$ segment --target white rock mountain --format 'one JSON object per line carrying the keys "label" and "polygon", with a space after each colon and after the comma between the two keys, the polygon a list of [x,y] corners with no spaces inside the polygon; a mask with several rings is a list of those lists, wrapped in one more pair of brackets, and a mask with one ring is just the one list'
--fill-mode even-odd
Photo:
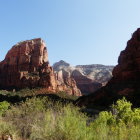
{"label": "white rock mountain", "polygon": [[105,85],[111,79],[112,75],[112,71],[114,67],[115,66],[109,66],[97,64],[86,65],[82,65],[72,66],[68,63],[62,60],[53,64],[53,68],[56,73],[60,72],[65,73],[65,72],[69,73],[70,76],[75,80],[78,87],[81,91],[83,95],[85,95],[93,92]]}

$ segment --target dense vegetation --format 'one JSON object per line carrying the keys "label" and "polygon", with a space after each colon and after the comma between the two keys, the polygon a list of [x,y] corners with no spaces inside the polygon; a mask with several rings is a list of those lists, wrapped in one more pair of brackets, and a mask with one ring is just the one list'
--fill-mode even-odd
{"label": "dense vegetation", "polygon": [[[73,140],[140,140],[140,108],[132,108],[132,104],[124,99],[119,100],[112,106],[110,110],[100,112],[96,119],[94,115],[89,117],[85,114],[81,112],[81,108],[79,108],[73,105],[72,102],[62,102],[58,100],[56,101],[52,100],[49,96],[38,96],[40,97],[27,98],[23,101],[21,101],[15,104],[6,101],[0,102],[0,136],[12,136],[14,140]],[[68,99],[71,97],[66,96],[62,93],[58,94]],[[5,94],[9,94],[2,92]]]}

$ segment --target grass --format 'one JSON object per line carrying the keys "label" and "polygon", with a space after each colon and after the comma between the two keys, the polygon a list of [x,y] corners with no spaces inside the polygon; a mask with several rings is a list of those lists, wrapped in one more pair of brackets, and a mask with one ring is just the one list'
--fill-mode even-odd
{"label": "grass", "polygon": [[[0,103],[1,107],[0,124],[0,136],[5,135],[12,135],[14,138],[14,140],[20,140],[18,139],[25,140],[140,140],[140,108],[132,108],[132,104],[124,99],[118,100],[116,104],[112,105],[111,111],[101,111],[96,119],[92,116],[89,117],[85,114],[80,111],[82,109],[75,106],[71,103],[64,103],[59,101],[55,101],[49,98],[49,96],[38,97],[28,98],[24,101],[22,101],[17,104],[11,104],[4,102]],[[58,96],[64,97],[64,93]]]}

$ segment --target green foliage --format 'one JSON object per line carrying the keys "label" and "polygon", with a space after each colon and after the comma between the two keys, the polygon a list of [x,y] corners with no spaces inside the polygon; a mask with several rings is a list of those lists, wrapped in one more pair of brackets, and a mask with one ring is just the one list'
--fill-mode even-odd
{"label": "green foliage", "polygon": [[16,126],[14,126],[8,122],[4,121],[0,116],[0,140],[2,136],[11,135],[12,135],[13,139],[17,139],[18,133],[18,132],[15,127]]}
{"label": "green foliage", "polygon": [[[138,108],[132,109],[132,104],[129,102],[124,98],[122,99],[117,101],[115,105],[112,105],[112,112],[110,111],[104,111],[100,113],[98,118],[91,124],[91,128],[96,132],[95,137],[96,135],[96,134],[100,132],[100,138],[98,139],[103,139],[108,140],[106,139],[122,140],[126,140],[124,139],[130,140],[134,140],[132,139],[139,140],[140,138],[140,109]],[[96,131],[97,130],[99,131]]]}
{"label": "green foliage", "polygon": [[[14,138],[14,140],[20,140],[14,136],[19,136],[21,139],[36,140],[140,140],[140,108],[132,108],[132,104],[124,98],[116,102],[112,107],[111,111],[104,111],[100,112],[98,118],[90,117],[90,118],[84,114],[80,112],[80,108],[76,107],[69,103],[65,104],[58,102],[54,102],[54,100],[50,100],[49,97],[45,97],[39,98],[35,97],[31,99],[28,99],[24,102],[15,105],[11,105],[7,102],[0,102],[0,112],[2,112],[2,116],[0,118],[0,136],[4,134],[11,134]],[[63,97],[63,92],[59,96]]]}
{"label": "green foliage", "polygon": [[34,89],[25,88],[25,89],[20,90],[16,92],[14,92],[14,94],[19,96],[22,97],[30,96],[34,96],[38,93],[35,92],[39,89],[38,88]]}
{"label": "green foliage", "polygon": [[44,120],[39,122],[33,125],[31,139],[33,140],[37,139],[58,140],[85,140],[88,138],[87,135],[88,131],[86,123],[87,117],[81,113],[80,113],[78,108],[76,108],[72,105],[67,105],[61,108],[61,109],[54,112],[54,110],[50,109],[46,112]]}
{"label": "green foliage", "polygon": [[69,99],[74,101],[79,98],[77,97],[79,96],[71,95],[70,95],[63,91],[59,92],[58,91],[57,95],[62,98],[65,99]]}
{"label": "green foliage", "polygon": [[136,108],[132,109],[132,104],[129,102],[124,98],[122,99],[117,101],[116,104],[117,105],[112,105],[112,112],[110,111],[111,112],[104,111],[99,114],[99,118],[95,121],[101,122],[99,123],[113,124],[118,125],[116,124],[122,123],[126,124],[126,125],[131,123],[140,124],[140,109],[138,108]]}
{"label": "green foliage", "polygon": [[14,126],[16,126],[16,129],[19,130],[20,134],[22,138],[26,138],[30,136],[32,125],[36,120],[36,119],[40,118],[41,120],[44,116],[45,108],[45,102],[46,102],[45,98],[43,99],[35,98],[31,98],[33,99],[27,99],[26,102],[23,102],[18,105],[11,106],[11,109],[6,113],[5,120],[10,122]]}
{"label": "green foliage", "polygon": [[0,116],[5,114],[5,113],[8,109],[10,105],[7,101],[2,101],[4,102],[0,102]]}
{"label": "green foliage", "polygon": [[140,124],[140,108],[136,108],[132,109],[132,105],[129,101],[128,103],[124,98],[122,100],[118,100],[117,103],[117,105],[113,107],[116,108],[118,112],[117,116],[117,120],[120,121],[122,121],[127,124],[131,123]]}

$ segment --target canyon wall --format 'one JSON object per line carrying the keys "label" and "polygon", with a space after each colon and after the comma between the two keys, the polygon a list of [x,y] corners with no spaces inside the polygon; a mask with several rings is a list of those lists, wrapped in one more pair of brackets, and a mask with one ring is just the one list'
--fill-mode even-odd
{"label": "canyon wall", "polygon": [[[48,54],[45,42],[40,38],[36,38],[38,39],[27,40],[27,41],[20,42],[13,46],[8,52],[5,58],[1,63],[0,61],[0,88],[3,89],[17,89],[28,88],[45,87],[47,90],[55,92],[62,91],[68,91],[69,94],[80,96],[81,94],[73,80],[72,81],[71,77],[67,77],[67,83],[65,79],[61,84],[60,84],[54,72],[52,67],[49,64],[48,58]],[[63,75],[61,78],[63,79]]]}

